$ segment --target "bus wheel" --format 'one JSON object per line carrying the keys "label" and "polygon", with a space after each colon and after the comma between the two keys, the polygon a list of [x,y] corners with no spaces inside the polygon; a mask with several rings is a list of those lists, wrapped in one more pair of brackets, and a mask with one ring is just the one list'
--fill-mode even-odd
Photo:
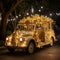
{"label": "bus wheel", "polygon": [[35,44],[32,42],[30,42],[27,48],[27,52],[30,54],[34,53],[35,49]]}

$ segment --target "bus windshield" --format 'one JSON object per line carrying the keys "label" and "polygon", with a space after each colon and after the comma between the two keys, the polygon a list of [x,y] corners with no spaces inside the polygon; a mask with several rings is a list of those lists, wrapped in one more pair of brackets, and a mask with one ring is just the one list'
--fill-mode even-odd
{"label": "bus windshield", "polygon": [[16,30],[20,29],[21,30],[28,30],[29,31],[34,30],[34,25],[30,24],[26,25],[27,24],[20,24],[18,25]]}

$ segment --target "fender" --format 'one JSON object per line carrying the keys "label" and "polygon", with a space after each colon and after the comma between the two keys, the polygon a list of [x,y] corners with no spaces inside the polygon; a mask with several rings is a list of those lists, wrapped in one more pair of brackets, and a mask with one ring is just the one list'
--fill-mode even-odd
{"label": "fender", "polygon": [[30,42],[33,42],[35,45],[36,47],[36,43],[35,40],[30,38],[30,39],[27,40],[27,48]]}

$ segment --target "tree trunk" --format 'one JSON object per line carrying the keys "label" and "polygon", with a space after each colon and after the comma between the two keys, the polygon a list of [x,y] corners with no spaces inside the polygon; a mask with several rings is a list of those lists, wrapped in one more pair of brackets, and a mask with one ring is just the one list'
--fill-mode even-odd
{"label": "tree trunk", "polygon": [[7,23],[7,19],[9,15],[10,14],[4,14],[3,13],[1,22],[1,26],[0,29],[1,27],[0,35],[0,39],[5,40],[6,34],[6,29]]}
{"label": "tree trunk", "polygon": [[10,13],[16,8],[18,4],[22,2],[24,0],[18,0],[14,1],[14,2],[9,9],[9,11],[5,12],[5,10],[2,16],[2,18],[0,28],[0,39],[5,40],[6,36],[6,30],[7,22],[7,18],[8,18]]}

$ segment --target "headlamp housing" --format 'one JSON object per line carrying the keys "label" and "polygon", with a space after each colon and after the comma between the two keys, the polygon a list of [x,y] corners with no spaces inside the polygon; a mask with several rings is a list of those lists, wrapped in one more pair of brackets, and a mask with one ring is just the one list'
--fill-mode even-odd
{"label": "headlamp housing", "polygon": [[20,38],[19,41],[21,41],[21,42],[25,40],[24,38]]}

